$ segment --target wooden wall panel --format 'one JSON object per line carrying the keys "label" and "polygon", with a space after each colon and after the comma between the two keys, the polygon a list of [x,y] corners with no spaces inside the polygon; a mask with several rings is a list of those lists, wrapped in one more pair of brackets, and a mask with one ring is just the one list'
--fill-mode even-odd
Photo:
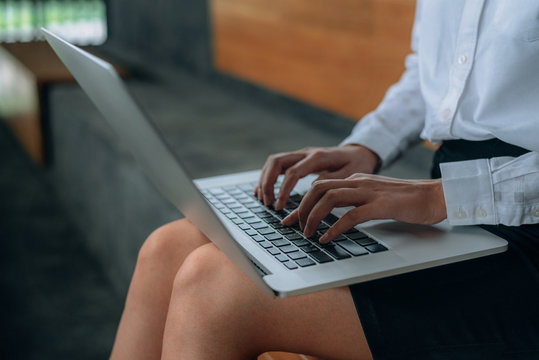
{"label": "wooden wall panel", "polygon": [[214,62],[219,71],[229,74],[352,118],[357,118],[376,107],[389,86],[398,79],[404,68],[404,58],[408,52],[415,5],[415,0],[211,0],[211,10],[214,44]]}

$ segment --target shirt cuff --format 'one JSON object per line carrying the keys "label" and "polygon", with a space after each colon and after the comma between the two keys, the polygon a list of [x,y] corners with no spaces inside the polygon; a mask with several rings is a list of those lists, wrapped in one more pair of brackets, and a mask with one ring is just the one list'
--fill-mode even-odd
{"label": "shirt cuff", "polygon": [[357,124],[356,127],[352,133],[339,144],[342,146],[352,144],[356,144],[364,146],[374,152],[380,157],[382,168],[388,166],[397,156],[399,152],[399,148],[394,139],[394,136],[381,126],[377,125],[375,119],[367,119],[367,118],[375,115],[372,113],[368,115]]}
{"label": "shirt cuff", "polygon": [[489,159],[479,159],[475,160],[454,162],[440,164],[440,168],[442,176],[442,181],[447,213],[447,219],[451,225],[497,224],[497,216],[494,203],[494,194]]}

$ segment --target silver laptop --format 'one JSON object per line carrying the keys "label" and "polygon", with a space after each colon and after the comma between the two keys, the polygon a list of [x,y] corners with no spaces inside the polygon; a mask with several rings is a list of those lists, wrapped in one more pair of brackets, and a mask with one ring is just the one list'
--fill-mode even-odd
{"label": "silver laptop", "polygon": [[[169,200],[256,283],[269,294],[285,297],[366,281],[502,252],[508,247],[506,241],[475,226],[451,227],[445,222],[432,226],[411,225],[389,220],[367,222],[348,231],[328,245],[319,245],[316,236],[306,239],[297,228],[283,227],[279,221],[301,201],[301,194],[308,190],[312,178],[304,178],[296,187],[286,210],[278,212],[261,204],[253,195],[253,189],[258,180],[259,170],[196,180],[192,180],[152,124],[129,94],[125,85],[110,64],[74,46],[43,29],[44,36],[75,78],[140,164],[148,177],[164,196]],[[332,225],[336,218],[343,215],[348,209],[335,209],[319,226],[319,234]]]}

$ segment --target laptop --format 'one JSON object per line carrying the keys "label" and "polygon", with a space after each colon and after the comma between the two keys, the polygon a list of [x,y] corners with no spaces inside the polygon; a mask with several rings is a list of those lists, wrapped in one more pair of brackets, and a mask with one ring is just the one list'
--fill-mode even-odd
{"label": "laptop", "polygon": [[502,252],[508,248],[506,241],[476,226],[452,227],[445,221],[433,226],[413,225],[390,220],[372,221],[354,227],[327,245],[318,244],[318,237],[349,209],[345,208],[336,209],[321,222],[316,236],[305,238],[298,227],[284,227],[280,221],[301,202],[301,195],[308,190],[313,177],[304,178],[297,185],[285,209],[277,212],[259,202],[253,195],[253,190],[258,181],[260,170],[193,180],[133,99],[112,65],[63,40],[49,31],[42,29],[46,39],[123,142],[131,152],[155,187],[171,202],[263,290],[273,296],[287,297],[376,279]]}

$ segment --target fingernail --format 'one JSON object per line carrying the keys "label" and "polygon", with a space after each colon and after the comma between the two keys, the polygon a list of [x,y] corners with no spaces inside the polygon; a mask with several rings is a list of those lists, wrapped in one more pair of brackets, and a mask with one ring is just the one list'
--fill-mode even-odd
{"label": "fingernail", "polygon": [[312,235],[309,227],[307,225],[307,228],[306,226],[304,230],[303,228],[304,235],[307,237],[313,236]]}
{"label": "fingernail", "polygon": [[319,243],[323,243],[322,244],[326,243],[326,241],[328,237],[328,236],[329,235],[326,234],[322,235],[319,239]]}

